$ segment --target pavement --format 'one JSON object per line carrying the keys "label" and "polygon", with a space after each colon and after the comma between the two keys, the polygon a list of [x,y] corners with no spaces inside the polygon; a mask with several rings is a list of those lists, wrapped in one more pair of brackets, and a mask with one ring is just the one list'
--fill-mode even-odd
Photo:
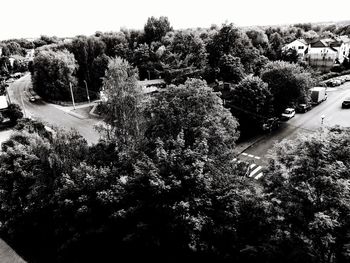
{"label": "pavement", "polygon": [[24,263],[27,261],[25,261],[9,246],[6,242],[1,239],[0,240],[0,262],[3,263]]}
{"label": "pavement", "polygon": [[[32,86],[30,74],[28,74],[23,77],[10,84],[7,90],[11,101],[12,102],[19,104],[23,111],[25,117],[30,117],[41,121],[48,126],[55,127],[64,128],[68,130],[73,129],[77,131],[86,139],[89,144],[97,143],[100,137],[99,133],[94,128],[101,121],[94,117],[88,118],[71,110],[74,108],[71,106],[61,106],[45,102],[39,98],[34,102],[30,102],[29,99],[32,95]],[[83,104],[75,107],[90,107],[92,104]]]}
{"label": "pavement", "polygon": [[[257,179],[262,178],[261,170],[267,165],[268,159],[268,154],[275,144],[285,139],[292,140],[296,138],[300,134],[314,133],[316,131],[325,127],[330,127],[336,125],[346,127],[350,127],[350,109],[341,109],[341,103],[345,97],[350,97],[350,82],[347,82],[338,87],[327,89],[328,99],[320,104],[314,107],[309,111],[305,113],[297,114],[291,119],[281,123],[280,128],[268,134],[257,136],[246,141],[239,143],[236,148],[238,153],[237,160],[241,161],[245,161],[256,165],[252,167],[254,168],[262,167],[258,170],[250,173],[250,177]],[[322,122],[323,115],[324,117]]]}

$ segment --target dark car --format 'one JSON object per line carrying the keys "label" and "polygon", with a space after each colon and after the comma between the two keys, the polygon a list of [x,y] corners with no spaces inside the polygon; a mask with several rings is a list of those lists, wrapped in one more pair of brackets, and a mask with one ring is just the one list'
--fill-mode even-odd
{"label": "dark car", "polygon": [[277,118],[269,118],[271,119],[267,119],[262,125],[262,130],[265,132],[271,132],[273,130],[277,129],[280,125],[279,119]]}
{"label": "dark car", "polygon": [[342,103],[342,108],[350,108],[350,97],[349,97],[345,99],[344,100]]}
{"label": "dark car", "polygon": [[310,104],[299,104],[296,108],[296,112],[300,113],[304,113],[306,112],[312,108],[312,105]]}

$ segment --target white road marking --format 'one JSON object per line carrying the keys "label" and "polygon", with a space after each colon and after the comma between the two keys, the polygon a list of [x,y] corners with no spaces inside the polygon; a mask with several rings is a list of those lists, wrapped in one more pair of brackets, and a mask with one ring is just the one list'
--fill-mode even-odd
{"label": "white road marking", "polygon": [[251,169],[257,165],[254,163],[250,165],[249,168]]}
{"label": "white road marking", "polygon": [[262,177],[263,175],[263,173],[261,172],[254,178],[257,179],[258,179]]}
{"label": "white road marking", "polygon": [[249,154],[245,153],[242,153],[242,155],[247,156]]}
{"label": "white road marking", "polygon": [[254,158],[258,159],[259,161],[261,157],[257,156],[254,156]]}
{"label": "white road marking", "polygon": [[263,168],[260,166],[259,166],[253,170],[250,174],[249,177],[251,177],[260,170]]}
{"label": "white road marking", "polygon": [[255,155],[249,154],[248,155],[248,156],[253,158],[254,156]]}

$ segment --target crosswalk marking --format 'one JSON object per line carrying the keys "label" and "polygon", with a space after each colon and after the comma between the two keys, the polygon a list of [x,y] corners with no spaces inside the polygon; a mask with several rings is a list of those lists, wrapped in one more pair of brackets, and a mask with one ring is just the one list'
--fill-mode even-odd
{"label": "crosswalk marking", "polygon": [[249,154],[245,153],[242,153],[242,155],[247,156]]}
{"label": "crosswalk marking", "polygon": [[259,166],[253,170],[250,174],[249,177],[251,177],[256,173],[263,167]]}
{"label": "crosswalk marking", "polygon": [[261,172],[254,178],[256,179],[260,179],[263,175],[263,173]]}
{"label": "crosswalk marking", "polygon": [[255,156],[253,157],[259,160],[261,158],[259,156]]}
{"label": "crosswalk marking", "polygon": [[254,155],[250,154],[247,155],[252,158],[254,157]]}
{"label": "crosswalk marking", "polygon": [[[255,163],[250,163],[247,172],[248,173],[250,174],[248,176],[257,180],[261,178],[263,176],[263,172],[259,171],[264,167],[258,165]],[[240,159],[236,158],[235,158],[231,160],[233,161],[231,162],[236,163],[238,164],[242,162]],[[259,158],[260,160],[260,157]],[[253,169],[255,170],[252,170]]]}
{"label": "crosswalk marking", "polygon": [[257,165],[254,163],[250,165],[249,168],[251,169],[255,166]]}

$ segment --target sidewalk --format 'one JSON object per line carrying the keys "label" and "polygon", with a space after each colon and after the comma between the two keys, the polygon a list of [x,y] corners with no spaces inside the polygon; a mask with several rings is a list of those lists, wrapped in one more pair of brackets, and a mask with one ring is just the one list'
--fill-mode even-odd
{"label": "sidewalk", "polygon": [[262,140],[267,136],[265,135],[258,135],[245,141],[241,142],[236,145],[235,149],[238,155],[239,155],[257,143]]}
{"label": "sidewalk", "polygon": [[95,115],[91,114],[90,113],[97,104],[100,101],[98,100],[92,102],[78,105],[74,106],[63,106],[55,104],[51,104],[58,109],[63,111],[71,115],[80,119],[87,119],[93,117],[93,116],[96,117]]}

